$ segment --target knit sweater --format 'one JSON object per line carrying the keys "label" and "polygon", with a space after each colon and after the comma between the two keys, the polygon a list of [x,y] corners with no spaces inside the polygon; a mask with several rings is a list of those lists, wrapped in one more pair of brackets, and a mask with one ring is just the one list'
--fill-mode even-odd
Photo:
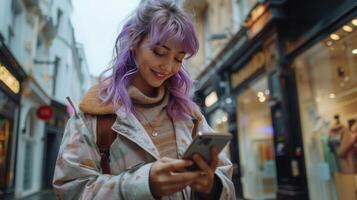
{"label": "knit sweater", "polygon": [[156,96],[154,97],[149,97],[142,93],[140,90],[133,86],[130,86],[128,90],[129,95],[133,102],[136,111],[138,115],[139,120],[152,140],[159,152],[161,157],[177,158],[177,147],[176,142],[175,133],[172,121],[169,117],[166,110],[169,98],[169,94],[165,94],[165,86],[160,87]]}

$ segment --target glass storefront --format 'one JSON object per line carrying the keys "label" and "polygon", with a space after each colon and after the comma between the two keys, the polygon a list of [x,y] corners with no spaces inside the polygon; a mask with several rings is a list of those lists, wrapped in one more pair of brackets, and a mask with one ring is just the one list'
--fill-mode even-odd
{"label": "glass storefront", "polygon": [[269,104],[268,106],[269,93],[267,78],[264,76],[250,85],[241,93],[237,97],[238,134],[240,159],[240,163],[242,175],[241,180],[243,187],[243,196],[247,199],[266,199],[275,198],[277,189],[276,170],[274,150],[273,139],[273,132],[270,109]]}
{"label": "glass storefront", "polygon": [[339,186],[343,188],[344,182],[337,184],[340,174],[357,174],[357,155],[355,138],[357,138],[357,30],[357,18],[347,22],[337,30],[313,46],[296,58],[294,65],[298,90],[299,102],[305,157],[310,199],[319,200],[335,200],[342,193],[348,193],[348,190],[338,190]]}
{"label": "glass storefront", "polygon": [[[221,109],[216,109],[209,117],[209,123],[214,130],[215,131],[224,133],[228,133],[229,129],[228,118],[228,113]],[[223,150],[225,151],[230,158],[231,160],[231,158],[229,146],[228,144]]]}
{"label": "glass storefront", "polygon": [[3,191],[8,187],[13,185],[14,179],[14,161],[13,157],[14,155],[12,151],[14,144],[13,138],[14,124],[14,118],[15,118],[14,114],[16,110],[16,104],[9,98],[0,90],[0,198]]}

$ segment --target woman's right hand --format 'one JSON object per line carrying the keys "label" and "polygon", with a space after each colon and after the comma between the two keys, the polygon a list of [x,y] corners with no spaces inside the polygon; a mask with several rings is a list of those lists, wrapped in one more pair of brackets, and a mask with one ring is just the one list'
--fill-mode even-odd
{"label": "woman's right hand", "polygon": [[189,160],[181,160],[164,157],[159,160],[155,162],[152,166],[150,170],[149,181],[150,186],[153,196],[158,197],[171,195],[182,190],[193,182],[197,178],[201,175],[202,171],[193,171],[195,172],[186,171],[186,168],[192,165],[194,163]]}

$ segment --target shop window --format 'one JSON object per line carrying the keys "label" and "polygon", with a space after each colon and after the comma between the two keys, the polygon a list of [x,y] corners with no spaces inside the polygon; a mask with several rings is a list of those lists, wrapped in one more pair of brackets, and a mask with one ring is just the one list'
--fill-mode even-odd
{"label": "shop window", "polygon": [[6,172],[7,156],[9,148],[10,142],[10,138],[12,130],[11,124],[12,124],[10,120],[7,119],[0,116],[0,178],[0,188],[5,188],[6,184]]}
{"label": "shop window", "polygon": [[14,155],[12,151],[11,151],[13,143],[14,143],[12,135],[13,135],[13,124],[15,116],[16,104],[4,93],[0,90],[0,192],[6,188],[12,187],[13,183],[14,167],[14,163],[12,159]]}
{"label": "shop window", "polygon": [[[209,123],[214,130],[215,131],[221,133],[228,133],[229,129],[228,118],[228,113],[221,109],[218,109],[212,113],[209,118]],[[224,150],[229,157],[231,158],[229,145],[227,145],[224,149]]]}
{"label": "shop window", "polygon": [[[353,139],[357,137],[357,45],[357,24],[350,21],[345,24],[335,31],[300,55],[295,61],[294,65],[298,89],[300,112],[307,174],[309,189],[310,199],[323,200],[333,200],[337,199],[338,194],[348,193],[347,190],[340,191],[335,189],[339,187],[344,187],[342,182],[337,183],[336,177],[340,174],[357,174],[357,154],[353,145],[357,144]],[[348,139],[350,143],[347,151],[342,151]],[[351,193],[355,194],[355,189]],[[347,199],[355,199],[355,197]]]}
{"label": "shop window", "polygon": [[240,163],[242,175],[243,195],[245,199],[268,199],[275,198],[277,188],[276,183],[276,171],[273,138],[273,130],[270,109],[268,103],[270,92],[268,88],[267,78],[264,77],[257,80],[241,93],[237,98],[238,133],[240,159]]}

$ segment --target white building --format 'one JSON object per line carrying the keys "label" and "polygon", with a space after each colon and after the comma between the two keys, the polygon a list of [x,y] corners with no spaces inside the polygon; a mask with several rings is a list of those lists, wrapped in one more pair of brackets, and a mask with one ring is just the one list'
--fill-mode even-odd
{"label": "white building", "polygon": [[[44,187],[48,187],[52,168],[61,136],[61,132],[66,119],[66,96],[71,96],[74,102],[78,102],[83,94],[90,86],[90,77],[88,67],[82,46],[76,43],[72,24],[70,19],[73,9],[71,0],[54,1],[50,0],[1,0],[0,5],[0,34],[4,38],[4,42],[28,76],[22,87],[22,92],[18,122],[18,132],[14,127],[10,143],[16,144],[17,149],[11,153],[16,154],[16,168],[7,173],[15,174],[15,185],[0,184],[1,193],[9,193],[17,198],[24,197],[39,191]],[[48,123],[38,118],[36,114],[38,108],[43,105],[50,105],[54,111],[55,115]]]}

